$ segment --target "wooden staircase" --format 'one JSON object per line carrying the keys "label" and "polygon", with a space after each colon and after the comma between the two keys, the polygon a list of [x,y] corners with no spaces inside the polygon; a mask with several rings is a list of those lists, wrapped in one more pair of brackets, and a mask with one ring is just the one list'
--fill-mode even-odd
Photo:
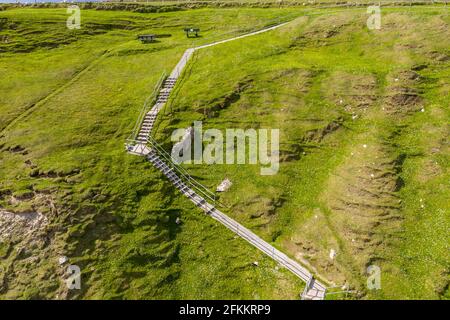
{"label": "wooden staircase", "polygon": [[170,93],[174,87],[177,80],[177,77],[170,77],[165,79],[160,90],[156,98],[156,102],[152,109],[146,113],[143,119],[139,130],[135,138],[138,143],[145,144],[148,142],[148,138],[153,128],[157,116],[159,112],[168,100]]}
{"label": "wooden staircase", "polygon": [[263,252],[306,282],[306,286],[301,296],[302,300],[323,300],[326,292],[326,287],[315,279],[309,272],[297,262],[293,260],[277,249],[263,240],[251,231],[240,224],[223,213],[194,190],[180,178],[173,168],[168,165],[160,157],[159,153],[152,148],[146,155],[147,159],[170,180],[173,185],[183,194],[190,199],[193,203],[207,214],[222,224],[242,238]]}
{"label": "wooden staircase", "polygon": [[[306,282],[306,286],[301,296],[303,300],[323,300],[326,292],[326,287],[314,278],[310,272],[296,261],[292,259],[271,245],[243,226],[220,211],[207,200],[216,203],[215,194],[190,176],[184,168],[173,162],[172,157],[152,138],[151,134],[157,115],[167,102],[176,82],[190,58],[196,50],[272,30],[281,26],[282,24],[241,36],[199,47],[187,49],[169,77],[163,74],[155,88],[153,94],[146,101],[132,133],[126,144],[126,148],[129,153],[144,156],[159,170],[166,176],[177,189],[207,214],[276,261],[301,279]],[[151,109],[147,108],[149,102],[155,103]]]}

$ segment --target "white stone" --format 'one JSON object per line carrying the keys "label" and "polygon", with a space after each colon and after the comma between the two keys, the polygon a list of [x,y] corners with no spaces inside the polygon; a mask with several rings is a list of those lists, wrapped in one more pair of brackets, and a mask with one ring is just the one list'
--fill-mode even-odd
{"label": "white stone", "polygon": [[220,185],[216,188],[216,192],[224,192],[228,190],[231,187],[232,183],[232,182],[227,178],[223,180]]}
{"label": "white stone", "polygon": [[69,259],[65,256],[60,256],[58,260],[59,264],[60,265],[61,265],[65,264],[68,260]]}
{"label": "white stone", "polygon": [[330,259],[333,260],[335,259],[333,258],[335,258],[337,254],[335,250],[333,249],[331,249],[329,255]]}

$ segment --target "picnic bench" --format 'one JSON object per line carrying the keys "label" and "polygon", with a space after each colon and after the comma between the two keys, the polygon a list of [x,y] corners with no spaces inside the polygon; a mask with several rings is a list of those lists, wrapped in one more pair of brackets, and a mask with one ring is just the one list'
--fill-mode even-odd
{"label": "picnic bench", "polygon": [[186,31],[186,35],[189,39],[190,38],[192,34],[193,36],[198,37],[198,33],[200,30],[199,28],[195,28],[191,27],[189,28],[184,28],[185,33]]}
{"label": "picnic bench", "polygon": [[144,35],[138,35],[138,39],[141,40],[142,43],[149,43],[154,42],[155,38],[155,35],[153,34],[148,34]]}

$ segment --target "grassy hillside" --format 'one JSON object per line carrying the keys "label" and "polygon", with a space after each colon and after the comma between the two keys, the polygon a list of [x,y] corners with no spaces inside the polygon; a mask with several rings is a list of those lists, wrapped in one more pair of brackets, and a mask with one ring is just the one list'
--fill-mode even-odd
{"label": "grassy hillside", "polygon": [[[185,37],[182,28],[187,25],[196,25],[202,29],[201,43],[264,26],[269,21],[291,15],[293,11],[233,10],[202,10],[180,13],[152,14],[82,11],[82,30],[69,31],[65,27],[66,14],[64,9],[23,9],[1,12],[0,17],[7,18],[6,26],[0,32],[10,40],[0,44],[0,96],[1,142],[0,216],[2,232],[0,236],[0,298],[144,298],[148,299],[205,298],[293,299],[302,289],[302,283],[284,270],[279,270],[272,261],[207,217],[174,190],[151,165],[140,158],[124,153],[124,142],[131,130],[142,106],[164,69],[173,68],[185,48],[192,45],[192,40]],[[63,254],[82,269],[82,290],[68,292],[63,281],[65,268],[57,262]],[[171,34],[152,45],[143,45],[136,40],[136,34],[148,33]],[[260,262],[258,269],[252,265],[253,260]],[[175,223],[177,216],[182,220],[180,225]]]}
{"label": "grassy hillside", "polygon": [[[277,31],[199,51],[181,86],[158,126],[158,138],[169,147],[172,129],[187,127],[195,120],[202,120],[204,128],[280,128],[282,164],[279,173],[273,176],[259,176],[260,167],[251,165],[193,165],[188,168],[212,188],[226,176],[234,183],[231,189],[220,197],[230,215],[282,249],[337,285],[347,284],[371,298],[448,298],[449,236],[450,219],[448,214],[449,116],[449,70],[448,10],[412,8],[383,10],[382,30],[369,31],[365,26],[366,10],[319,11],[315,14],[303,17]],[[382,291],[366,292],[366,267],[376,265],[382,269]],[[328,258],[331,249],[337,252],[335,261]]]}
{"label": "grassy hillside", "polygon": [[[449,249],[448,176],[449,65],[448,10],[415,8],[385,10],[380,31],[367,30],[365,9],[317,10],[292,8],[276,9],[206,9],[161,13],[141,13],[125,11],[82,10],[82,30],[65,29],[66,9],[9,9],[0,13],[0,161],[0,298],[158,299],[205,298],[296,299],[304,286],[299,280],[207,216],[179,194],[161,174],[143,159],[125,154],[123,143],[133,126],[142,105],[163,71],[171,71],[187,47],[226,38],[296,17],[295,21],[276,31],[201,50],[194,57],[156,127],[157,139],[169,150],[172,129],[188,127],[195,120],[203,120],[205,128],[279,128],[281,133],[282,164],[276,176],[259,176],[259,166],[241,165],[189,166],[190,173],[212,189],[226,176],[233,182],[232,188],[221,196],[223,211],[336,285],[348,284],[366,298],[448,298]],[[68,291],[63,281],[65,269],[57,261],[63,255],[82,269],[82,291]],[[382,291],[367,292],[365,268],[373,263],[382,269]],[[166,34],[153,44],[143,45],[136,40],[137,33]],[[190,25],[201,27],[201,38],[187,39],[181,29]],[[338,252],[335,260],[328,259],[331,248]]]}

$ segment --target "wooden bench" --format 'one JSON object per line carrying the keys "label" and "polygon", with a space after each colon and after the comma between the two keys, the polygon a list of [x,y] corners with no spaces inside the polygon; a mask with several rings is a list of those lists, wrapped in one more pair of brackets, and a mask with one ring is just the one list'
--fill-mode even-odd
{"label": "wooden bench", "polygon": [[141,40],[142,43],[149,43],[154,42],[155,38],[155,35],[153,34],[149,34],[145,35],[138,35],[138,39]]}
{"label": "wooden bench", "polygon": [[198,28],[184,28],[185,33],[186,31],[186,35],[189,39],[190,38],[192,34],[193,35],[196,37],[198,37],[198,32],[201,30]]}

